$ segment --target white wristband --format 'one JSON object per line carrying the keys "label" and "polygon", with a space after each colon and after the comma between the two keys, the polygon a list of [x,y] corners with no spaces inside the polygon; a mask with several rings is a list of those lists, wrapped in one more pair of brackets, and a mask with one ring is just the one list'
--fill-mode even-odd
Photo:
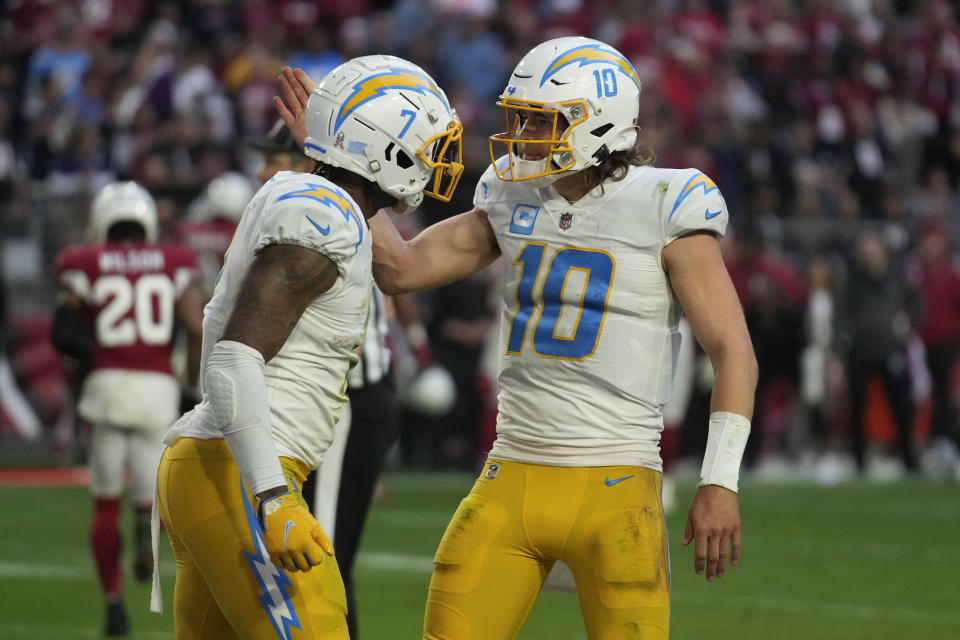
{"label": "white wristband", "polygon": [[711,485],[719,485],[737,493],[740,466],[750,429],[750,421],[742,415],[728,412],[713,412],[710,417],[708,438],[698,486]]}

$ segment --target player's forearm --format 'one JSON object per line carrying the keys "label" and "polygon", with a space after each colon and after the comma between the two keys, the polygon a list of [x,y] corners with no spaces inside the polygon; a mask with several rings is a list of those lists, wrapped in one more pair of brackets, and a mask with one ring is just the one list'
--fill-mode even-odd
{"label": "player's forearm", "polygon": [[711,404],[711,413],[699,485],[716,485],[737,493],[741,461],[750,432],[754,398],[757,380],[757,364],[748,337],[744,331],[744,336],[736,335],[723,341],[720,348],[714,348],[708,352],[715,370],[715,381]]}
{"label": "player's forearm", "polygon": [[211,351],[205,370],[204,391],[220,430],[227,442],[240,469],[241,474],[251,493],[258,494],[286,484],[274,445],[271,431],[271,419],[263,372],[264,358],[256,349],[242,343],[226,340],[217,343]]}
{"label": "player's forearm", "polygon": [[387,295],[397,295],[414,291],[411,275],[413,258],[408,242],[402,238],[386,212],[382,211],[368,219],[373,241],[373,274],[379,288]]}
{"label": "player's forearm", "polygon": [[710,355],[715,375],[715,381],[711,401],[711,412],[724,411],[741,415],[748,419],[752,419],[758,374],[757,362],[748,338],[744,338]]}
{"label": "player's forearm", "polygon": [[501,254],[484,212],[474,209],[430,226],[410,241],[404,241],[385,213],[380,213],[370,219],[373,241],[373,266],[375,280],[385,294],[394,295],[438,287],[471,275],[486,267]]}

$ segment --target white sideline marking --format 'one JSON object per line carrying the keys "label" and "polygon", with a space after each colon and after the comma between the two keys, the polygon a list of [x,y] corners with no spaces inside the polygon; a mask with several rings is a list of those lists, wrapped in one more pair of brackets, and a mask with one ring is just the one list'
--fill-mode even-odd
{"label": "white sideline marking", "polygon": [[357,560],[358,566],[387,571],[393,571],[428,574],[432,572],[433,566],[432,557],[393,553],[389,552],[366,552],[358,555]]}
{"label": "white sideline marking", "polygon": [[[929,611],[908,607],[898,607],[838,601],[814,601],[754,594],[741,595],[718,593],[708,595],[687,590],[673,589],[671,595],[674,601],[700,605],[709,604],[747,610],[775,612],[860,619],[874,619],[878,618],[918,622],[960,623],[960,613]],[[0,562],[0,578],[73,581],[95,581],[93,566],[68,566],[34,563]],[[375,570],[405,573],[428,574],[432,571],[432,557],[388,552],[365,552],[358,555],[358,566]],[[15,631],[53,632],[53,627],[33,627],[29,625],[0,622],[0,636],[5,637]],[[164,571],[164,575],[173,573],[172,566],[170,572]]]}
{"label": "white sideline marking", "polygon": [[0,562],[0,579],[13,578],[21,579],[25,578],[29,579],[46,580],[72,581],[82,579],[93,579],[94,566],[70,566],[34,563],[16,562]]}

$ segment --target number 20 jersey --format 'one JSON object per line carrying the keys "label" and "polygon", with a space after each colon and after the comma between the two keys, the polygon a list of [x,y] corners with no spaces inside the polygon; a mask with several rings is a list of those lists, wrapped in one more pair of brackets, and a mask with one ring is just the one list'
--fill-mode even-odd
{"label": "number 20 jersey", "polygon": [[537,190],[525,184],[500,181],[491,166],[480,180],[473,203],[487,213],[506,264],[500,337],[497,439],[489,456],[534,464],[565,466],[635,465],[662,470],[658,444],[663,425],[662,408],[669,398],[674,363],[681,340],[677,328],[681,310],[662,265],[661,250],[678,237],[701,230],[722,236],[729,216],[725,203],[713,180],[695,169],[667,169],[631,166],[623,181],[606,181],[575,203],[570,203],[551,186]]}
{"label": "number 20 jersey", "polygon": [[175,245],[127,242],[66,248],[57,258],[54,271],[60,285],[83,300],[83,311],[92,328],[91,372],[84,381],[77,410],[87,420],[131,427],[161,428],[174,418],[180,390],[171,367],[176,304],[185,289],[197,275],[196,260],[189,250]]}

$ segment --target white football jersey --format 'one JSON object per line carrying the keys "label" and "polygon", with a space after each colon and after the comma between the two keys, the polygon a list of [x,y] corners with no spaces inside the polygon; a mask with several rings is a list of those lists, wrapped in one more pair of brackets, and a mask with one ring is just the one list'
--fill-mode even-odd
{"label": "white football jersey", "polygon": [[[279,455],[292,457],[316,468],[333,438],[333,429],[344,403],[347,377],[358,356],[352,350],[363,342],[372,287],[371,246],[370,233],[359,206],[339,187],[322,177],[294,172],[280,172],[259,190],[246,209],[229,248],[212,298],[205,308],[202,370],[214,345],[219,340],[236,301],[244,277],[257,252],[270,244],[290,244],[312,249],[329,258],[339,269],[339,277],[331,288],[309,304],[277,355],[267,362],[264,371],[271,414],[273,438]],[[222,437],[206,398],[194,410],[184,415],[172,429],[167,441],[176,435],[208,439]]]}
{"label": "white football jersey", "polygon": [[490,456],[529,463],[563,466],[636,465],[660,470],[659,441],[663,425],[662,408],[669,398],[674,360],[680,344],[678,321],[682,310],[670,286],[660,255],[664,246],[684,235],[702,229],[721,237],[729,220],[726,204],[714,182],[698,170],[631,167],[623,181],[607,181],[572,205],[551,186],[537,190],[520,182],[500,182],[491,166],[479,182],[473,203],[487,213],[507,266],[500,336],[498,435]]}

